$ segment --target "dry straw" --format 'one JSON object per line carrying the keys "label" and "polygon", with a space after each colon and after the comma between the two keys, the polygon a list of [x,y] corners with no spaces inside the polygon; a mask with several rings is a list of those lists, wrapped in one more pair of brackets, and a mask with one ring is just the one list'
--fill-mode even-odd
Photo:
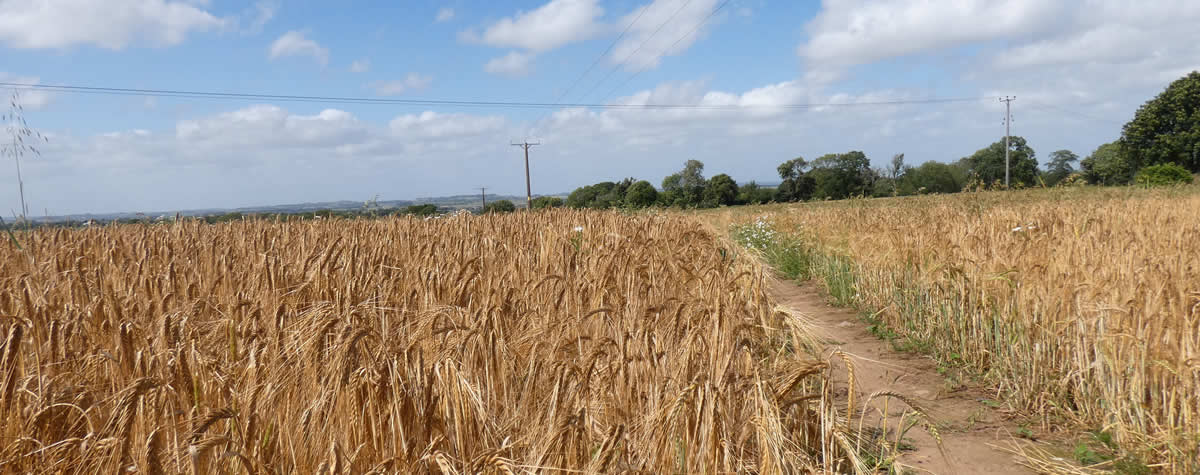
{"label": "dry straw", "polygon": [[965,363],[997,385],[1013,405],[1040,416],[1045,429],[1058,425],[1113,432],[1122,446],[1175,471],[1200,470],[1200,274],[1200,196],[1194,190],[1064,189],[1003,193],[982,193],[760,207],[713,218],[740,223],[767,214],[776,229],[801,239],[812,250],[812,274],[829,289],[861,307],[875,312],[892,330],[948,361]]}
{"label": "dry straw", "polygon": [[[807,336],[767,298],[763,272],[688,218],[558,211],[549,213],[433,219],[341,220],[116,226],[32,231],[23,238],[24,249],[0,247],[0,332],[6,335],[0,365],[0,471],[50,473],[412,473],[642,472],[675,473],[850,471],[862,462],[846,449],[855,445],[826,383],[825,365],[805,354]],[[797,352],[778,351],[784,341]]]}

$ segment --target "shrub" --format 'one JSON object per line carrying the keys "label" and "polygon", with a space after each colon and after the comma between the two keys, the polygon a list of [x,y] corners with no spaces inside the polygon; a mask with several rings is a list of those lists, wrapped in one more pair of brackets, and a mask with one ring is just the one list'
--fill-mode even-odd
{"label": "shrub", "polygon": [[654,205],[658,198],[658,192],[648,181],[642,180],[634,183],[628,188],[624,197],[626,205],[636,208],[644,208]]}
{"label": "shrub", "polygon": [[1144,186],[1165,186],[1191,183],[1193,180],[1191,173],[1183,167],[1174,163],[1164,163],[1166,164],[1153,165],[1142,168],[1137,174],[1135,180],[1137,184]]}
{"label": "shrub", "polygon": [[532,209],[554,208],[561,207],[565,204],[562,198],[553,196],[541,196],[532,199]]}
{"label": "shrub", "polygon": [[510,213],[515,211],[516,209],[515,205],[510,200],[499,200],[497,201],[489,202],[483,209],[483,213]]}

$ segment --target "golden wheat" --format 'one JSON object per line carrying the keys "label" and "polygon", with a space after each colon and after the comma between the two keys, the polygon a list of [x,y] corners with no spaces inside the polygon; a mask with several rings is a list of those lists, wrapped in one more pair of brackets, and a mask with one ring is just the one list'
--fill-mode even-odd
{"label": "golden wheat", "polygon": [[763,273],[753,262],[735,255],[697,223],[682,217],[559,212],[505,216],[224,223],[39,230],[22,236],[24,249],[0,248],[0,379],[0,471],[8,473],[320,473],[517,473],[557,471],[679,473],[848,471],[860,464],[847,443],[846,416],[834,409],[824,364],[803,352],[812,338],[768,299]]}
{"label": "golden wheat", "polygon": [[873,311],[894,331],[927,347],[946,361],[963,361],[996,384],[1016,405],[1041,416],[1047,427],[1067,420],[1090,430],[1111,430],[1125,447],[1141,452],[1175,470],[1200,470],[1200,281],[1200,195],[1192,189],[1150,191],[1131,189],[1060,189],[1005,193],[984,193],[822,203],[730,210],[709,218],[727,224],[765,217],[779,231],[800,239],[812,250],[811,271],[839,299]]}

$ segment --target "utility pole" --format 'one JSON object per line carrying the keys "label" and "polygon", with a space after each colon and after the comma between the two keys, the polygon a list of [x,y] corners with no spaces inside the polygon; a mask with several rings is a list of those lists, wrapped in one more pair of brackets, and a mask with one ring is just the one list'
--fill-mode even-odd
{"label": "utility pole", "polygon": [[1010,189],[1010,136],[1011,114],[1011,102],[1017,98],[1014,96],[1005,96],[1005,97],[998,99],[1006,104],[1006,113],[1004,122],[1006,130],[1005,137],[1005,185],[1006,189]]}
{"label": "utility pole", "polygon": [[521,143],[510,143],[510,145],[522,147],[524,149],[525,163],[525,171],[527,190],[527,211],[532,211],[532,204],[530,180],[529,165],[529,148],[533,146],[540,145],[540,142],[532,143],[525,141]]}
{"label": "utility pole", "polygon": [[481,191],[482,204],[481,207],[481,212],[486,209],[486,187],[480,187]]}

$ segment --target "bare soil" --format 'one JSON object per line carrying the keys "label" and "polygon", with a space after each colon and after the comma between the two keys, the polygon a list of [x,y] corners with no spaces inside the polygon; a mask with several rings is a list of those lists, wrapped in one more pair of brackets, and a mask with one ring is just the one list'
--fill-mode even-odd
{"label": "bare soil", "polygon": [[[897,351],[889,342],[879,339],[868,330],[868,325],[852,311],[830,306],[815,285],[776,279],[771,290],[777,302],[791,313],[806,317],[823,340],[823,355],[827,356],[838,350],[848,355],[853,365],[856,405],[861,406],[868,396],[879,391],[891,391],[912,399],[934,422],[941,438],[941,451],[935,438],[919,424],[904,434],[905,448],[894,465],[903,472],[965,475],[970,474],[1027,474],[1036,472],[1018,463],[1020,458],[1001,448],[1031,443],[1017,437],[1019,430],[1012,415],[998,408],[995,398],[979,385],[959,380],[952,368],[940,368],[932,358],[908,352]],[[866,427],[887,427],[887,439],[895,441],[896,429],[909,406],[895,398],[877,398],[872,401],[863,421]],[[832,357],[837,392],[848,395],[848,374],[840,357]],[[887,410],[886,421],[881,415]]]}

